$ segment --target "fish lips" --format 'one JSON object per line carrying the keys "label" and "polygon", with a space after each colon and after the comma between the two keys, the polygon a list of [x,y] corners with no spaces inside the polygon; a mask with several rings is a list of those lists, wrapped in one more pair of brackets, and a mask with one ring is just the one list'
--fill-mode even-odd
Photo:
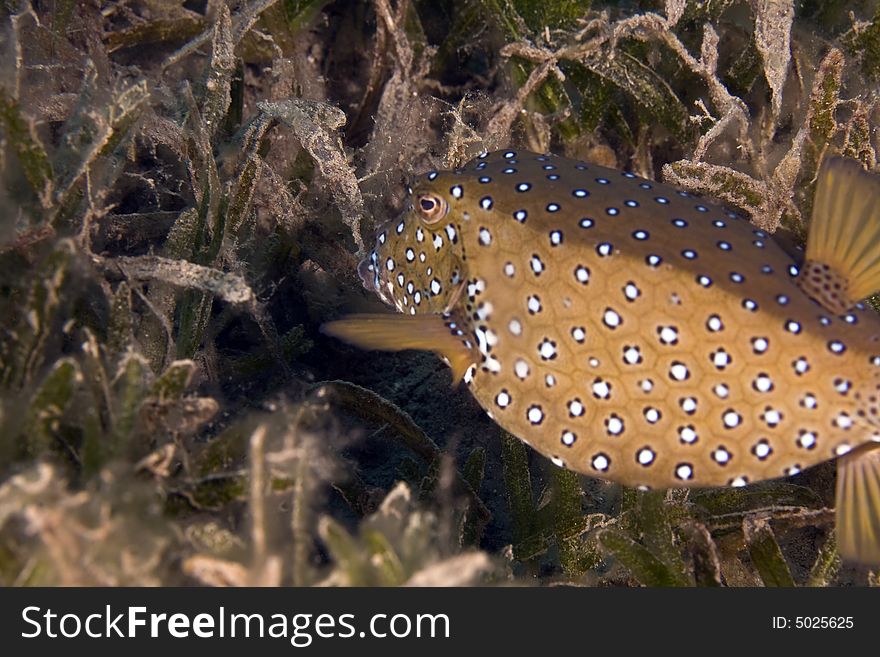
{"label": "fish lips", "polygon": [[370,255],[360,261],[357,267],[357,272],[365,289],[372,291],[376,291],[376,280],[377,276],[375,271],[376,254],[374,250]]}
{"label": "fish lips", "polygon": [[384,303],[397,307],[393,296],[393,284],[388,281],[382,280],[377,263],[379,259],[375,250],[367,257],[360,261],[357,267],[358,274],[365,289],[376,294]]}

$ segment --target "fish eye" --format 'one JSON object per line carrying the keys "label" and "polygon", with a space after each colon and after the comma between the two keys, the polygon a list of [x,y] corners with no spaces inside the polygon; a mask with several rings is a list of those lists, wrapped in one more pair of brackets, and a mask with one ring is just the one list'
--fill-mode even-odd
{"label": "fish eye", "polygon": [[448,206],[444,199],[434,194],[426,193],[418,196],[416,207],[423,221],[428,224],[433,224],[440,220],[447,214]]}

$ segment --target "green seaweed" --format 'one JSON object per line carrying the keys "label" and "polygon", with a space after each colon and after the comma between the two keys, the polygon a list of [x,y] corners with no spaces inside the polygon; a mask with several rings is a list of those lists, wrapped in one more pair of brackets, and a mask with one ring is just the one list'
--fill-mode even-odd
{"label": "green seaweed", "polygon": [[649,586],[690,586],[693,581],[687,570],[682,554],[682,549],[672,528],[677,505],[671,504],[665,491],[648,492],[626,491],[621,512],[621,529],[600,529],[599,540],[602,547],[625,565],[640,583]]}
{"label": "green seaweed", "polygon": [[315,343],[308,337],[303,326],[296,326],[279,338],[280,353],[275,353],[264,351],[235,358],[229,358],[224,364],[224,369],[229,369],[237,375],[258,374],[263,371],[273,363],[277,363],[279,355],[287,362],[292,362],[310,351]]}
{"label": "green seaweed", "polygon": [[113,31],[108,34],[105,42],[110,53],[121,49],[142,47],[160,43],[185,41],[199,34],[204,28],[205,23],[201,17],[194,15],[181,15],[167,18],[158,16],[150,20],[135,24],[127,28]]}
{"label": "green seaweed", "polygon": [[829,586],[839,572],[841,565],[841,559],[836,549],[836,543],[833,531],[828,537],[820,549],[815,562],[811,569],[805,585],[809,587],[825,587]]}
{"label": "green seaweed", "polygon": [[199,510],[219,510],[227,507],[232,503],[245,499],[247,492],[247,480],[245,476],[240,474],[220,474],[215,476],[210,476],[194,481],[185,489],[177,491],[190,505]]}
{"label": "green seaweed", "polygon": [[76,247],[70,240],[61,240],[36,269],[20,311],[12,317],[14,323],[8,336],[3,342],[3,357],[0,361],[2,375],[0,379],[4,387],[15,389],[23,387],[32,380],[42,365],[46,354],[47,346],[60,319],[66,300],[63,290],[67,282],[76,257]]}
{"label": "green seaweed", "polygon": [[671,169],[680,177],[701,181],[704,186],[704,190],[709,191],[728,201],[740,207],[748,208],[755,212],[764,205],[765,196],[760,186],[733,171],[720,167],[699,167],[687,162],[677,162],[670,165]]}
{"label": "green seaweed", "polygon": [[329,3],[329,0],[284,0],[280,4],[289,27],[295,33],[305,28],[316,16],[322,7]]}
{"label": "green seaweed", "polygon": [[[373,576],[373,569],[368,557],[372,555],[362,548],[348,532],[338,523],[329,517],[322,522],[320,529],[322,539],[332,554],[337,567],[344,573],[348,581],[357,585],[374,585],[382,581],[377,582],[367,579],[363,573],[368,572]],[[380,578],[382,573],[380,568]]]}
{"label": "green seaweed", "polygon": [[602,547],[622,562],[633,574],[637,581],[646,586],[661,587],[686,586],[688,582],[683,582],[679,579],[675,570],[671,570],[666,564],[646,547],[625,533],[617,530],[607,529],[600,532],[599,541]]}
{"label": "green seaweed", "polygon": [[513,525],[513,557],[519,560],[528,560],[543,552],[547,546],[547,542],[541,531],[538,519],[537,508],[533,498],[533,492],[528,464],[528,457],[526,448],[520,440],[502,431],[501,435],[503,471],[508,507],[510,511]]}
{"label": "green seaweed", "polygon": [[176,354],[178,358],[183,359],[192,358],[202,345],[202,340],[211,315],[213,295],[202,291],[188,290],[183,293],[178,306],[178,320],[179,330],[176,343]]}
{"label": "green seaweed", "polygon": [[850,52],[859,58],[862,71],[869,79],[874,80],[880,79],[880,7],[867,25],[851,32],[845,42]]}
{"label": "green seaweed", "polygon": [[583,540],[582,536],[587,528],[587,519],[582,512],[582,501],[584,494],[577,473],[557,467],[552,473],[552,494],[551,503],[553,514],[553,532],[556,538],[560,565],[564,573],[570,577],[579,577],[599,564],[600,558],[589,542]]}
{"label": "green seaweed", "polygon": [[83,186],[87,178],[89,186],[110,187],[121,173],[125,149],[134,137],[134,129],[145,108],[150,93],[144,80],[125,83],[116,89],[109,89],[104,86],[100,71],[94,66],[88,66],[84,74],[74,113],[64,122],[64,131],[59,146],[52,159],[52,168],[56,175],[52,224],[58,231],[70,231],[79,227],[83,219],[84,210],[81,206],[85,198]]}
{"label": "green seaweed", "polygon": [[773,505],[810,508],[821,506],[822,500],[814,491],[806,487],[782,480],[757,483],[745,489],[717,488],[700,489],[692,492],[689,499],[697,511],[706,516],[718,516],[734,514],[742,514],[767,508]]}
{"label": "green seaweed", "polygon": [[601,76],[583,67],[571,67],[570,75],[579,91],[578,114],[578,120],[586,132],[590,133],[597,130],[612,110],[613,100],[612,85]]}
{"label": "green seaweed", "polygon": [[222,126],[231,100],[230,90],[232,78],[236,70],[237,60],[234,55],[234,48],[231,21],[227,6],[221,5],[220,13],[214,25],[212,39],[211,58],[205,69],[204,77],[200,84],[200,100],[199,107],[202,120],[210,139]]}
{"label": "green seaweed", "polygon": [[109,321],[107,337],[107,348],[111,361],[119,360],[126,351],[133,346],[134,334],[133,312],[130,286],[124,281],[118,285],[111,302],[111,313]]}
{"label": "green seaweed", "polygon": [[815,85],[810,101],[809,139],[811,147],[808,160],[805,164],[803,174],[806,180],[812,179],[818,169],[820,158],[839,128],[835,115],[840,103],[840,91],[842,83],[843,58],[839,51],[833,51],[824,60],[817,75],[818,79]]}
{"label": "green seaweed", "polygon": [[0,121],[5,134],[21,165],[22,171],[36,197],[45,205],[49,204],[54,178],[51,164],[45,149],[35,136],[22,115],[18,104],[4,89],[0,88]]}
{"label": "green seaweed", "polygon": [[589,11],[592,4],[590,0],[561,0],[557,2],[546,2],[539,0],[509,0],[529,28],[535,33],[540,33],[546,29],[553,30],[569,30],[576,26],[577,20],[581,18]]}
{"label": "green seaweed", "polygon": [[688,112],[678,97],[663,78],[650,68],[628,53],[621,51],[614,54],[604,50],[600,50],[581,60],[581,64],[592,72],[618,88],[633,99],[646,125],[651,121],[657,121],[681,140],[688,137]]}
{"label": "green seaweed", "polygon": [[54,444],[62,417],[82,379],[82,373],[76,362],[68,357],[55,362],[52,368],[29,401],[24,434],[26,440],[22,446],[27,456],[38,456],[45,453]]}
{"label": "green seaweed", "polygon": [[150,389],[150,395],[162,402],[179,399],[185,392],[189,386],[196,369],[196,365],[191,361],[182,360],[171,363],[169,366],[156,381]]}
{"label": "green seaweed", "polygon": [[[515,42],[527,39],[533,36],[522,16],[518,13],[513,0],[481,0],[488,17],[505,36],[506,41]],[[571,103],[567,93],[559,81],[552,77],[538,87],[534,95],[534,99],[540,111],[547,114],[562,114]],[[515,56],[511,61],[512,73],[516,86],[523,86],[537,67],[532,63]],[[578,135],[578,128],[569,120],[563,120],[557,128],[570,139]],[[526,6],[535,7],[535,3],[526,2]]]}
{"label": "green seaweed", "polygon": [[113,417],[114,439],[113,443],[105,442],[102,446],[100,462],[105,462],[120,454],[131,446],[133,435],[139,428],[137,424],[141,404],[146,394],[148,383],[151,373],[148,362],[139,355],[131,354],[124,358],[121,364],[113,386],[114,400]]}
{"label": "green seaweed", "polygon": [[434,581],[436,571],[448,568],[457,570],[461,583],[469,583],[491,567],[476,553],[443,559],[442,547],[435,542],[434,533],[436,519],[430,514],[417,510],[413,505],[409,489],[404,484],[398,484],[385,498],[377,511],[363,521],[355,537],[332,518],[324,517],[319,524],[319,533],[322,541],[327,547],[336,565],[329,579],[334,583],[359,586],[394,586],[408,583],[429,584]]}
{"label": "green seaweed", "polygon": [[750,557],[765,586],[772,587],[793,587],[795,583],[769,522],[763,518],[757,518],[745,523],[744,530]]}
{"label": "green seaweed", "polygon": [[[479,511],[468,507],[463,513],[460,526],[460,545],[465,546],[478,546],[486,523],[486,518],[480,516]],[[470,487],[479,495],[485,472],[486,454],[484,448],[478,447],[471,452],[462,469],[462,475]]]}
{"label": "green seaweed", "polygon": [[727,70],[725,78],[731,82],[731,87],[743,96],[752,90],[753,86],[759,79],[762,73],[760,55],[751,40],[734,57]]}
{"label": "green seaweed", "polygon": [[859,160],[868,168],[872,167],[876,160],[876,154],[871,143],[871,125],[868,116],[869,110],[860,102],[856,107],[846,127],[846,138],[842,151],[843,155]]}

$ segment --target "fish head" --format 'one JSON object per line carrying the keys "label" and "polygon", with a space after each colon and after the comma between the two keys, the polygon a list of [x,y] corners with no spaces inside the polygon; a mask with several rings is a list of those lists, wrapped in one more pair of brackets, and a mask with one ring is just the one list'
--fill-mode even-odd
{"label": "fish head", "polygon": [[453,200],[450,196],[448,174],[431,171],[416,179],[410,191],[408,208],[399,216],[380,227],[372,250],[359,264],[358,272],[365,288],[377,294],[382,301],[406,314],[446,313],[457,303],[466,276],[461,245],[457,232]]}

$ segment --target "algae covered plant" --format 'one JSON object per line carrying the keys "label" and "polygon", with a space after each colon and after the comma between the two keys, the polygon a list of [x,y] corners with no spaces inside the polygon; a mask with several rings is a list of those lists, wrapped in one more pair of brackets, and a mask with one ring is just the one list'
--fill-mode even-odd
{"label": "algae covered plant", "polygon": [[876,173],[880,140],[880,3],[776,0],[544,0],[122,0],[110,2],[12,0],[0,4],[0,460],[0,583],[7,585],[385,585],[792,586],[877,585],[877,569],[840,560],[835,533],[835,467],[828,463],[746,487],[639,490],[558,468],[493,422],[442,361],[428,353],[361,351],[328,337],[319,327],[348,314],[391,312],[362,285],[357,265],[370,252],[377,230],[409,206],[408,188],[420,173],[458,168],[482,152],[503,149],[548,153],[626,171],[723,204],[792,254],[805,245],[822,159],[839,154]]}

